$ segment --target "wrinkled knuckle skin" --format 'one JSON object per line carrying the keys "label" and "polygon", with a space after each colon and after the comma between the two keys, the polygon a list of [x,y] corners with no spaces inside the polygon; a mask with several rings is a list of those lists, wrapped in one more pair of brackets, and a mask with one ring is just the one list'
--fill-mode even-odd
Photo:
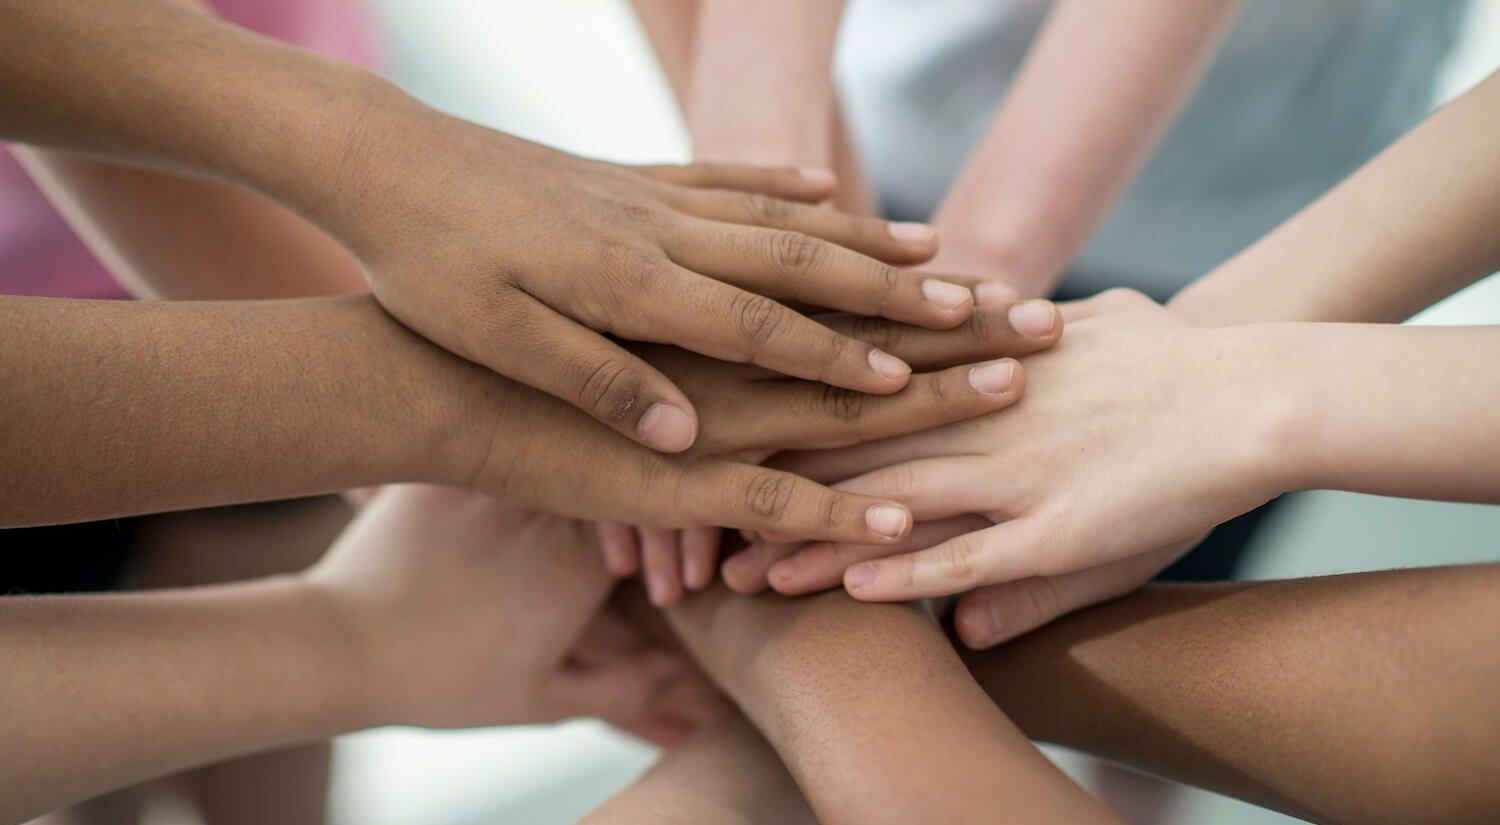
{"label": "wrinkled knuckle skin", "polygon": [[612,273],[622,293],[626,295],[640,295],[651,294],[659,284],[666,267],[666,262],[659,253],[621,242],[612,242],[605,246],[603,254],[605,261],[604,271]]}
{"label": "wrinkled knuckle skin", "polygon": [[871,316],[860,315],[854,317],[850,336],[864,341],[880,349],[889,351],[899,344],[904,334],[901,327],[885,319]]}
{"label": "wrinkled knuckle skin", "polygon": [[745,502],[748,509],[757,517],[770,520],[779,519],[786,511],[790,503],[793,492],[792,479],[783,476],[767,474],[761,474],[754,478],[745,488]]}
{"label": "wrinkled knuckle skin", "polygon": [[1046,623],[1059,614],[1060,600],[1056,585],[1049,579],[1042,576],[1022,581],[1020,585],[1026,607],[1030,611],[1029,620],[1022,623],[1025,627],[1034,627]]}
{"label": "wrinkled knuckle skin", "polygon": [[798,232],[785,231],[778,232],[771,236],[771,261],[785,275],[803,275],[817,268],[824,254],[822,242]]}
{"label": "wrinkled knuckle skin", "polygon": [[608,359],[596,366],[588,375],[581,386],[580,397],[584,405],[598,417],[616,421],[628,419],[638,405],[640,390],[640,381],[635,371],[630,365],[616,359]]}
{"label": "wrinkled knuckle skin", "polygon": [[750,224],[766,227],[780,225],[785,219],[787,211],[785,203],[775,198],[756,193],[746,193],[742,197],[744,211]]}
{"label": "wrinkled knuckle skin", "polygon": [[939,557],[942,571],[947,580],[963,587],[972,586],[976,581],[978,572],[977,559],[979,548],[971,539],[957,540],[950,548]]}
{"label": "wrinkled knuckle skin", "polygon": [[782,334],[783,322],[780,305],[767,297],[750,293],[740,293],[734,297],[731,309],[734,326],[740,336],[754,352],[760,350],[771,344]]}
{"label": "wrinkled knuckle skin", "polygon": [[821,392],[821,406],[824,412],[839,421],[848,422],[861,418],[865,410],[868,398],[865,394],[830,385],[823,385]]}
{"label": "wrinkled knuckle skin", "polygon": [[823,509],[823,522],[826,528],[833,530],[841,529],[848,523],[848,509],[845,501],[840,495],[830,495]]}

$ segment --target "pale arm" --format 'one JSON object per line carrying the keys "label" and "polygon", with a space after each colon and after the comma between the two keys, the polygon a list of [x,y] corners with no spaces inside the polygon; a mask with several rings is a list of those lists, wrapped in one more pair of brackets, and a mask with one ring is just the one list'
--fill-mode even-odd
{"label": "pale arm", "polygon": [[1498,72],[1443,108],[1327,194],[1249,248],[1180,292],[1169,306],[1198,323],[1226,324],[1268,321],[1399,321],[1500,268],[1500,148],[1494,138],[1494,125],[1500,116],[1500,76]]}
{"label": "pale arm", "polygon": [[996,274],[1026,297],[1048,296],[1091,232],[1132,179],[1195,86],[1239,5],[1235,0],[1204,0],[1186,4],[1173,0],[1064,0],[1054,9],[996,117],[933,220],[945,244],[933,266],[936,270]]}
{"label": "pale arm", "polygon": [[840,592],[799,599],[735,596],[721,586],[692,598],[668,613],[683,642],[758,727],[784,761],[823,825],[966,821],[1102,823],[1119,822],[1057,770],[993,706],[972,681],[938,627],[922,613],[901,605],[859,605]]}
{"label": "pale arm", "polygon": [[1500,567],[1491,565],[1389,572],[1259,584],[1155,586],[1140,594],[1077,614],[988,652],[967,654],[972,671],[999,705],[1031,736],[1126,762],[1144,769],[1316,821],[1357,825],[1404,825],[1411,822],[1462,825],[1482,821],[1500,806],[1493,770],[1500,747],[1500,649],[1493,643],[1500,623]]}

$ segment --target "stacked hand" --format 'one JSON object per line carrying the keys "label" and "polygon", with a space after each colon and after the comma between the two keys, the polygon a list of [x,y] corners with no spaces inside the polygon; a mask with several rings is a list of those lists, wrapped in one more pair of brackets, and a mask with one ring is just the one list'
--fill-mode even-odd
{"label": "stacked hand", "polygon": [[1224,330],[1192,327],[1139,294],[1116,291],[1065,308],[1070,330],[1057,347],[1026,360],[1030,385],[1025,400],[1013,410],[846,449],[779,456],[772,464],[853,491],[902,501],[920,524],[903,542],[876,547],[857,543],[757,544],[725,570],[730,584],[747,591],[769,584],[781,593],[800,594],[842,584],[858,599],[884,601],[967,593],[958,608],[957,626],[968,644],[985,647],[1024,632],[1065,612],[1134,589],[1184,552],[1212,527],[1280,493],[1263,464],[1263,445],[1275,434],[1258,423],[1276,418],[1255,412],[1258,399],[1242,391],[1272,377],[1229,374],[1219,364],[1237,340]]}
{"label": "stacked hand", "polygon": [[[696,449],[738,454],[747,462],[758,462],[777,450],[827,449],[917,431],[1004,409],[1020,398],[1026,376],[1014,358],[1052,346],[1063,330],[1056,308],[1045,302],[1015,303],[1013,295],[981,289],[985,299],[963,328],[943,332],[868,318],[829,316],[819,319],[831,329],[883,348],[922,370],[900,393],[883,397],[834,389],[810,382],[782,378],[756,368],[729,366],[679,351],[650,347],[641,352],[681,385],[704,412],[707,428]],[[662,606],[676,603],[686,589],[701,590],[711,582],[716,566],[719,534],[716,527],[697,527],[683,531],[609,523],[601,526],[601,537],[610,569],[620,576],[632,575],[643,566],[652,600]]]}

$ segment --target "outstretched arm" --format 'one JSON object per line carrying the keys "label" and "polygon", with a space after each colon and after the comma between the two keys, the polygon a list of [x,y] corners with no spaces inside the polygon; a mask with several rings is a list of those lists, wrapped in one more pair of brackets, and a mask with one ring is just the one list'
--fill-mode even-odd
{"label": "outstretched arm", "polygon": [[1173,778],[1317,821],[1355,825],[1474,824],[1500,808],[1494,769],[1500,750],[1500,649],[1493,643],[1500,628],[1500,565],[1398,571],[1257,584],[1153,586],[1140,594],[1078,614],[988,652],[967,654],[970,667],[987,692],[1030,736],[1113,758]]}
{"label": "outstretched arm", "polygon": [[801,599],[738,596],[721,587],[694,596],[667,613],[686,646],[764,734],[785,763],[824,825],[968,821],[1102,823],[1118,821],[1050,764],[978,689],[936,624],[918,610],[900,605],[860,605],[839,592]]}
{"label": "outstretched arm", "polygon": [[1338,186],[1264,238],[1179,293],[1171,302],[1172,309],[1199,323],[1228,324],[1267,321],[1399,321],[1500,268],[1500,152],[1496,152],[1493,125],[1500,117],[1500,75],[1499,71],[1441,109]]}
{"label": "outstretched arm", "polygon": [[933,221],[943,240],[935,270],[997,275],[1025,297],[1047,296],[1116,198],[1121,195],[1195,86],[1239,5],[1235,0],[1209,0],[1184,4],[1171,0],[1066,0],[1056,5],[993,122]]}

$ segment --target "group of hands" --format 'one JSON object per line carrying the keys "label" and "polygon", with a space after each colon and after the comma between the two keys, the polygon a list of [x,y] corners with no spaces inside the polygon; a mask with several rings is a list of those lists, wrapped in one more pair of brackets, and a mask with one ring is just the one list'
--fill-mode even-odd
{"label": "group of hands", "polygon": [[[857,600],[900,601],[960,594],[953,623],[964,644],[988,648],[1077,608],[1134,590],[1191,547],[1213,526],[1279,493],[1255,464],[1256,433],[1235,431],[1242,382],[1218,369],[1216,330],[1192,326],[1146,297],[1120,289],[1068,305],[1022,299],[1002,282],[914,269],[938,251],[931,229],[852,216],[819,206],[836,183],[826,173],[720,165],[622,168],[525,144],[493,150],[514,140],[464,123],[442,140],[430,213],[408,195],[392,219],[432,227],[422,245],[368,215],[341,237],[364,263],[377,297],[396,319],[452,352],[515,380],[487,402],[491,425],[463,489],[387,487],[306,580],[342,607],[391,721],[436,726],[502,724],[591,715],[667,744],[723,711],[724,704],[645,601],[666,609],[720,579],[737,592],[800,595],[842,586]],[[747,547],[721,560],[721,528],[738,529]],[[643,571],[646,589],[616,584]]]}

